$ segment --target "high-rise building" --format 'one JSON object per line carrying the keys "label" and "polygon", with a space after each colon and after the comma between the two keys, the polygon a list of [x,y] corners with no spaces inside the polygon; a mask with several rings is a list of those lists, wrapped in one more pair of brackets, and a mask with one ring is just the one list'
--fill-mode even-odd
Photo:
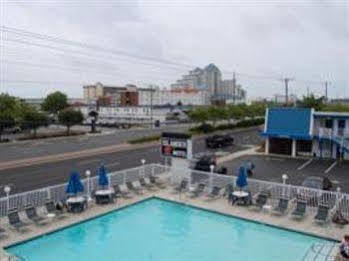
{"label": "high-rise building", "polygon": [[177,80],[176,83],[172,84],[171,87],[172,90],[179,89],[190,88],[207,91],[209,93],[211,102],[215,103],[219,102],[228,103],[240,103],[246,101],[246,91],[242,89],[241,85],[237,85],[235,77],[230,80],[222,80],[222,74],[219,68],[212,63],[202,69],[198,67],[193,70],[189,71],[189,74],[183,75],[181,79]]}

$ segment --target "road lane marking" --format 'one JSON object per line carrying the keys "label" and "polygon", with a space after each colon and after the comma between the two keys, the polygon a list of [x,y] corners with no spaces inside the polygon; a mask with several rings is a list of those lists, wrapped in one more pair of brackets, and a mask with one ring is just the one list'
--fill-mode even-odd
{"label": "road lane marking", "polygon": [[120,165],[120,162],[116,162],[114,163],[107,164],[104,166],[109,167],[116,166]]}
{"label": "road lane marking", "polygon": [[301,170],[310,164],[313,160],[313,158],[310,159],[304,163],[304,164],[297,168],[297,170]]}

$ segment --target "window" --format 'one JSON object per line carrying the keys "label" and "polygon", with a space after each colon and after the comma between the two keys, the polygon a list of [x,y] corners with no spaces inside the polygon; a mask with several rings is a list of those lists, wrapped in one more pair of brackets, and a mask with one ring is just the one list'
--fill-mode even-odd
{"label": "window", "polygon": [[339,129],[343,129],[347,126],[344,125],[346,125],[346,121],[344,120],[339,120],[338,123],[338,127]]}
{"label": "window", "polygon": [[325,124],[325,128],[327,128],[332,129],[333,127],[333,120],[331,119],[326,119]]}

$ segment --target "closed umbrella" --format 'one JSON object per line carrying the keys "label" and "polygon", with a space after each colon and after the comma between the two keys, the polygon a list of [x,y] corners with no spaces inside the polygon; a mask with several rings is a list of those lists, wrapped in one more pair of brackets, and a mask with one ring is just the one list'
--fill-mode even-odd
{"label": "closed umbrella", "polygon": [[242,189],[242,188],[247,186],[248,185],[247,181],[246,168],[242,166],[239,169],[239,173],[236,181],[236,185]]}
{"label": "closed umbrella", "polygon": [[108,186],[109,184],[109,180],[107,175],[107,171],[104,165],[101,165],[99,169],[98,168],[98,173],[99,177],[98,180],[98,184],[102,187]]}
{"label": "closed umbrella", "polygon": [[67,187],[66,189],[66,193],[75,195],[80,192],[82,192],[84,191],[84,187],[81,181],[79,173],[77,171],[73,171],[70,176],[69,182]]}

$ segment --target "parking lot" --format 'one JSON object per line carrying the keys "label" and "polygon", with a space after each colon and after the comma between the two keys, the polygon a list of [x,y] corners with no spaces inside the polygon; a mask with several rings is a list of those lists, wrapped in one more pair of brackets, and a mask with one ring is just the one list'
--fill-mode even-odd
{"label": "parking lot", "polygon": [[[300,185],[305,178],[309,176],[328,177],[333,183],[334,190],[339,186],[343,192],[349,193],[349,162],[343,162],[336,165],[327,173],[324,172],[333,164],[334,160],[325,160],[315,159],[304,167],[304,164],[309,160],[303,159],[295,159],[283,157],[258,155],[251,155],[249,156],[244,156],[231,161],[222,163],[221,165],[227,167],[229,176],[230,174],[237,175],[239,167],[244,164],[244,161],[250,160],[255,166],[253,178],[274,182],[282,183],[282,175],[287,174],[289,178],[288,178],[287,182],[294,185]],[[303,166],[300,170],[299,168]]]}

